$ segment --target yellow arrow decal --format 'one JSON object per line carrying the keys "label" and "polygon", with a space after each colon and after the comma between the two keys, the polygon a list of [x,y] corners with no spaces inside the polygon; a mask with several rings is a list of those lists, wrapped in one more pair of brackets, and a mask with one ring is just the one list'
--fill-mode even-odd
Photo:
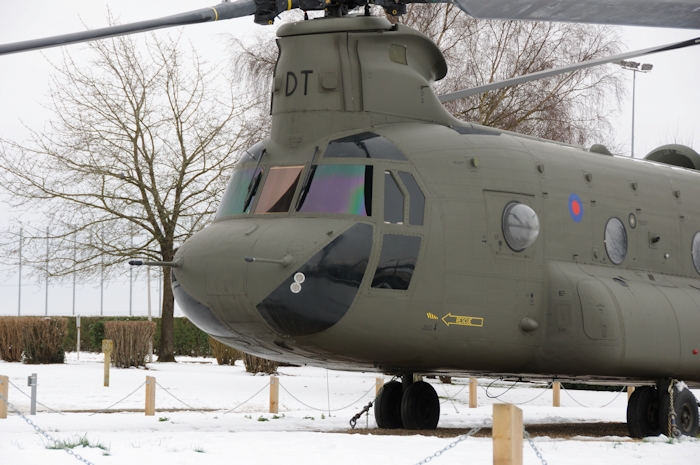
{"label": "yellow arrow decal", "polygon": [[453,315],[449,313],[443,317],[442,320],[447,326],[453,325],[468,326],[479,327],[483,327],[484,319],[479,317],[461,316]]}

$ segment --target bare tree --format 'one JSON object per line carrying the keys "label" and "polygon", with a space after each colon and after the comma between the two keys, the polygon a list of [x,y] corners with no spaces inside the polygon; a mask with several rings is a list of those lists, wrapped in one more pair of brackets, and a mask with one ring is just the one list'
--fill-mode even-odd
{"label": "bare tree", "polygon": [[[435,85],[436,93],[440,94],[485,84],[569,64],[620,53],[621,41],[618,28],[583,24],[476,20],[466,15],[453,4],[428,5],[411,4],[401,22],[418,29],[433,39],[444,53],[448,63],[448,76]],[[599,66],[498,90],[447,103],[446,108],[457,117],[489,126],[573,144],[584,145],[594,142],[611,143],[609,119],[624,92],[622,75],[605,66]]]}
{"label": "bare tree", "polygon": [[[441,49],[448,63],[448,76],[435,84],[436,94],[442,94],[572,63],[619,53],[621,46],[619,30],[615,27],[577,24],[474,20],[452,4],[409,4],[406,16],[398,17],[386,16],[390,21],[403,23],[428,35]],[[458,118],[490,126],[568,143],[584,145],[594,142],[612,144],[610,117],[617,109],[615,104],[625,94],[621,75],[605,65],[486,93],[446,104],[446,108]],[[269,119],[262,110],[269,111],[269,84],[278,54],[272,35],[264,34],[245,41],[232,39],[235,69],[243,70],[250,87],[258,90],[261,120],[269,125]],[[384,14],[382,8],[373,8],[373,14]]]}
{"label": "bare tree", "polygon": [[[232,87],[232,79],[225,79],[219,69],[208,67],[194,52],[184,53],[176,38],[161,39],[151,36],[144,39],[145,47],[130,36],[89,43],[92,59],[81,66],[68,53],[56,68],[49,107],[53,115],[46,129],[32,131],[28,142],[0,140],[0,181],[12,206],[20,211],[38,213],[42,223],[51,225],[52,255],[47,257],[44,230],[24,242],[24,262],[52,276],[64,277],[76,271],[87,278],[98,276],[105,269],[113,274],[128,273],[127,258],[171,261],[179,244],[206,224],[214,212],[237,152],[249,143],[245,114],[250,105]],[[174,305],[169,268],[163,272],[163,298],[160,361],[173,361],[173,319]],[[16,257],[16,240],[3,248],[6,257]]]}

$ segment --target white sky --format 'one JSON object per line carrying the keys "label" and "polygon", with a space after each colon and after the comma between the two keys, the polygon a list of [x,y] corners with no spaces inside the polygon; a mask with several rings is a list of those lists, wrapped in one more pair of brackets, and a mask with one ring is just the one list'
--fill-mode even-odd
{"label": "white sky", "polygon": [[[668,143],[682,143],[700,150],[700,84],[700,45],[682,50],[653,55],[637,60],[655,65],[651,73],[637,75],[635,138],[635,153],[638,158],[656,147]],[[214,5],[216,0],[25,0],[0,0],[0,44],[83,30],[86,25],[92,28],[105,27],[108,8],[123,23],[155,18]],[[27,131],[22,124],[41,129],[48,115],[41,105],[47,100],[48,83],[52,70],[49,61],[59,62],[61,55],[59,47],[39,52],[30,52],[0,57],[0,137],[18,140],[25,138]],[[251,17],[184,27],[183,39],[191,42],[204,57],[213,62],[229,58],[223,34],[246,35],[263,28],[254,24]],[[625,42],[629,51],[699,37],[700,30],[682,30],[624,27]],[[105,292],[105,314],[129,314],[128,277],[120,283],[111,283]],[[618,144],[629,151],[631,126],[632,72],[626,72],[630,91],[615,122]],[[99,283],[79,286],[76,308],[82,315],[99,313]],[[0,282],[0,314],[17,314],[17,275]],[[70,286],[50,288],[49,314],[70,314],[72,310],[72,295]],[[22,303],[23,314],[44,314],[44,288],[28,284],[23,290]],[[145,277],[141,277],[134,289],[133,314],[146,314]],[[6,226],[11,213],[0,203],[0,228]],[[157,314],[157,285],[153,285],[153,311]],[[72,45],[69,51],[75,56],[80,56],[81,45]]]}

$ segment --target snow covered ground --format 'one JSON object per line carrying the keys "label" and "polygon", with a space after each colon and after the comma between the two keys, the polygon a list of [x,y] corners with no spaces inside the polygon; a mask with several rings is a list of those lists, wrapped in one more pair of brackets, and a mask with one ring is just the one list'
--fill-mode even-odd
{"label": "snow covered ground", "polygon": [[[38,415],[27,417],[54,439],[75,443],[84,438],[90,446],[77,446],[72,451],[95,465],[122,464],[279,464],[292,465],[312,463],[341,464],[375,463],[416,464],[455,440],[416,435],[394,436],[346,434],[349,419],[374,397],[375,374],[338,372],[306,367],[280,369],[280,406],[278,415],[269,414],[269,377],[246,374],[242,366],[218,366],[213,359],[179,358],[177,364],[150,364],[147,369],[110,369],[110,387],[103,387],[102,354],[68,354],[66,365],[28,365],[0,362],[0,374],[10,377],[9,401],[26,415],[29,411],[27,376],[38,373]],[[521,403],[526,428],[528,424],[574,422],[625,422],[627,393],[562,391],[560,408],[551,407],[552,394],[541,385],[494,383],[487,392],[498,399],[488,398],[485,389],[492,380],[479,379],[479,408],[469,410],[467,380],[459,378],[448,386],[431,379],[442,401],[440,427],[473,427],[490,421],[494,402]],[[687,438],[673,444],[663,437],[634,441],[626,437],[554,439],[540,437],[533,440],[548,464],[661,464],[698,463],[700,440]],[[12,413],[0,423],[0,464],[81,464],[66,452],[47,448],[49,441],[17,415]],[[492,439],[470,437],[431,462],[435,464],[492,464]],[[146,375],[157,378],[156,414],[153,418],[143,415]],[[525,443],[524,464],[541,464],[532,449]],[[359,427],[377,428],[372,414],[357,421]],[[120,413],[98,413],[125,398],[112,408]]]}

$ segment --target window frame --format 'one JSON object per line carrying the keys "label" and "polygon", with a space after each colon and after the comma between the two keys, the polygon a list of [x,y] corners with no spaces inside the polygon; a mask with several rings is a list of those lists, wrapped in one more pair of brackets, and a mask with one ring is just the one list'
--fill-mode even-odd
{"label": "window frame", "polygon": [[[536,211],[532,206],[526,203],[516,200],[512,200],[507,202],[502,211],[501,216],[501,231],[504,241],[510,250],[515,253],[520,253],[524,251],[530,247],[534,245],[540,233],[542,228],[542,224]],[[538,222],[537,236],[535,238],[532,243],[520,249],[515,249],[508,239],[508,235],[506,232],[506,214],[508,210],[511,205],[523,205],[533,211]]]}
{"label": "window frame", "polygon": [[[629,250],[629,237],[626,230],[625,224],[626,223],[616,216],[611,216],[605,223],[603,234],[603,241],[607,256],[611,263],[619,267],[625,261],[627,254]],[[625,244],[624,253],[621,260],[619,262],[615,262],[610,255],[608,244],[607,235],[608,226],[612,220],[616,220],[622,227],[625,237]]]}

